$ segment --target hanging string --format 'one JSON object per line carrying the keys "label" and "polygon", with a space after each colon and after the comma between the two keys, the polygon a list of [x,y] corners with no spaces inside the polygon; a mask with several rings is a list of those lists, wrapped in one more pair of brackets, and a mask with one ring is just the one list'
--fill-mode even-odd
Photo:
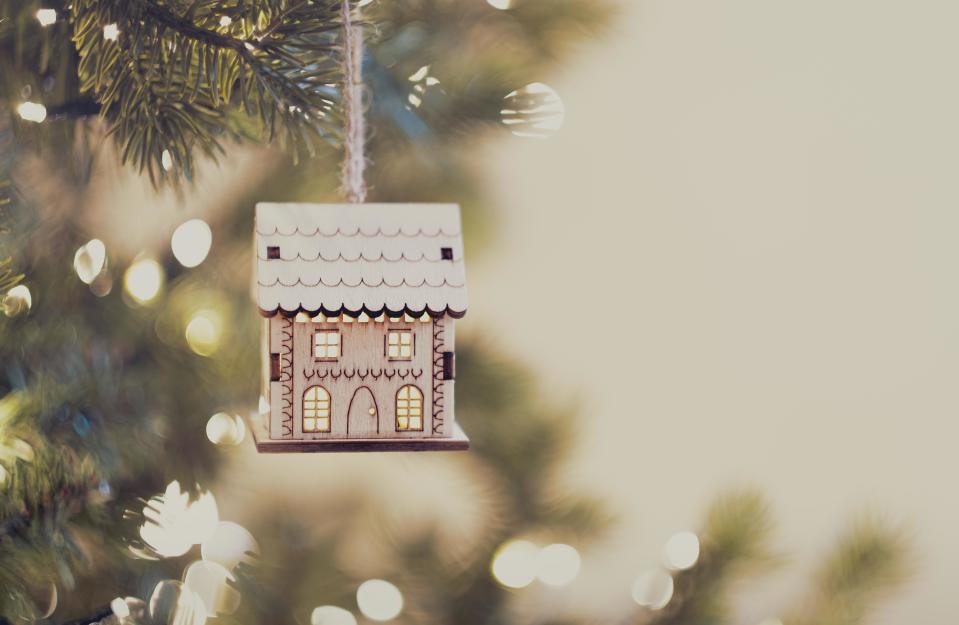
{"label": "hanging string", "polygon": [[343,90],[343,101],[345,112],[345,127],[344,158],[342,168],[342,190],[349,203],[362,203],[366,200],[367,190],[364,178],[364,172],[366,164],[365,148],[366,130],[365,123],[362,74],[363,40],[362,27],[353,25],[350,2],[346,0],[342,0],[341,9],[341,18],[344,35],[343,68],[344,79]]}

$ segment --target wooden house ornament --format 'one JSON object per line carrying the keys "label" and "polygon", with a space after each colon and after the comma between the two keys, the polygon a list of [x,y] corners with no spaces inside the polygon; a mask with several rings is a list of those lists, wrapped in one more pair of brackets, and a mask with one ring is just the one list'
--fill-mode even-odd
{"label": "wooden house ornament", "polygon": [[262,394],[269,409],[254,417],[252,430],[259,452],[467,450],[469,441],[456,423],[453,410],[455,368],[454,321],[466,313],[467,299],[459,208],[451,204],[309,204],[259,203],[256,208],[256,299],[264,319],[262,342]]}

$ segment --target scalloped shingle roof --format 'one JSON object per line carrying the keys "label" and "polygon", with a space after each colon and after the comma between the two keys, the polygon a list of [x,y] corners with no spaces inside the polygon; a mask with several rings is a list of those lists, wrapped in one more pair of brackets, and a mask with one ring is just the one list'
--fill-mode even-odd
{"label": "scalloped shingle roof", "polygon": [[[256,208],[256,269],[258,306],[263,314],[307,312],[333,315],[345,312],[377,315],[383,312],[460,316],[466,313],[467,301],[459,207],[453,204],[297,204],[259,203]],[[278,248],[279,258],[269,258],[270,247]],[[444,258],[444,248],[448,248],[452,258]]]}

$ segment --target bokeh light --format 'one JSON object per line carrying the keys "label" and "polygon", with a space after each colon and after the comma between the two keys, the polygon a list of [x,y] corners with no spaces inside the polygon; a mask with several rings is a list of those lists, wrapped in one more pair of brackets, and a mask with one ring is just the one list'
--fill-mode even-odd
{"label": "bokeh light", "polygon": [[206,430],[206,435],[211,442],[218,445],[229,446],[235,446],[240,444],[244,440],[246,432],[246,427],[244,421],[238,416],[220,412],[211,416],[207,423]]}
{"label": "bokeh light", "polygon": [[199,265],[205,260],[211,248],[212,242],[212,232],[208,224],[200,219],[191,219],[179,225],[175,230],[171,238],[171,247],[174,257],[185,267],[191,268]]}
{"label": "bokeh light", "polygon": [[494,8],[501,10],[506,10],[512,7],[512,0],[487,0],[488,4]]}
{"label": "bokeh light", "polygon": [[665,566],[670,569],[679,571],[688,569],[695,565],[699,557],[700,551],[700,543],[696,534],[688,531],[675,533],[666,543],[663,552],[663,558]]}
{"label": "bokeh light", "polygon": [[317,607],[311,612],[310,625],[357,625],[357,621],[354,615],[347,610],[336,606],[326,605]]}
{"label": "bokeh light", "polygon": [[250,532],[237,523],[223,521],[218,523],[212,534],[201,544],[201,555],[204,560],[217,563],[230,571],[234,570],[240,562],[250,563],[259,555],[259,545]]}
{"label": "bokeh light", "polygon": [[188,566],[184,575],[184,586],[195,593],[203,603],[207,615],[227,616],[234,613],[238,608],[241,601],[241,595],[231,583],[236,581],[234,577],[224,566],[216,562],[201,560],[192,563]]}
{"label": "bokeh light", "polygon": [[636,579],[632,588],[632,598],[638,605],[654,610],[661,609],[667,605],[673,596],[674,588],[674,581],[669,573],[658,569],[645,572]]}
{"label": "bokeh light", "polygon": [[537,557],[540,549],[533,543],[523,540],[513,540],[502,545],[494,555],[491,566],[491,570],[494,577],[501,585],[516,589],[526,587],[537,577]]}
{"label": "bokeh light", "polygon": [[507,125],[513,134],[521,137],[546,138],[552,135],[562,127],[565,117],[565,107],[559,95],[549,86],[538,82],[534,82],[505,96],[501,116],[502,122]]}
{"label": "bokeh light", "polygon": [[124,287],[127,293],[139,304],[146,304],[153,300],[159,294],[165,278],[163,270],[159,263],[151,258],[143,258],[134,262],[127,270],[124,276]]}
{"label": "bokeh light", "polygon": [[372,579],[364,582],[359,586],[356,596],[359,609],[367,618],[378,621],[388,621],[399,615],[403,606],[403,596],[399,589],[388,581],[377,579]]}
{"label": "bokeh light", "polygon": [[562,586],[570,583],[575,579],[579,572],[581,564],[581,557],[577,550],[568,544],[552,544],[543,548],[538,554],[536,560],[537,578],[545,584],[553,586]]}
{"label": "bokeh light", "polygon": [[150,622],[177,625],[205,625],[208,613],[202,598],[195,592],[177,580],[163,580],[156,585],[150,599],[149,606]]}
{"label": "bokeh light", "polygon": [[139,530],[141,538],[154,552],[163,557],[177,557],[183,555],[194,545],[204,542],[214,531],[219,521],[215,497],[210,492],[204,492],[191,502],[189,493],[182,492],[178,481],[173,481],[168,485],[164,494],[153,497],[144,509],[143,514],[146,520]]}
{"label": "bokeh light", "polygon": [[219,24],[220,26],[226,28],[224,27],[229,27],[232,23],[233,19],[229,16],[224,15],[220,17]]}
{"label": "bokeh light", "polygon": [[114,41],[118,40],[119,33],[119,29],[117,23],[112,23],[104,26],[103,29],[103,35],[104,39]]}
{"label": "bokeh light", "polygon": [[77,249],[74,258],[74,268],[80,280],[89,285],[92,284],[105,268],[107,263],[105,243],[98,239],[93,239]]}
{"label": "bokeh light", "polygon": [[258,410],[259,414],[266,414],[270,412],[270,407],[269,403],[266,398],[260,394],[258,404]]}
{"label": "bokeh light", "polygon": [[2,308],[5,315],[12,318],[29,311],[32,306],[32,295],[29,289],[26,285],[20,284],[10,289],[2,299]]}
{"label": "bokeh light", "polygon": [[48,26],[54,24],[57,19],[57,14],[55,9],[47,8],[41,8],[36,13],[36,18],[42,26]]}
{"label": "bokeh light", "polygon": [[32,102],[24,102],[17,106],[17,113],[23,120],[37,123],[41,123],[47,118],[47,112],[46,108],[43,104]]}
{"label": "bokeh light", "polygon": [[117,597],[110,602],[110,607],[114,615],[115,615],[121,620],[130,616],[130,609],[125,599],[121,597]]}
{"label": "bokeh light", "polygon": [[222,318],[218,312],[208,309],[201,309],[192,316],[185,329],[185,338],[191,350],[202,356],[208,356],[214,353],[220,345],[222,334]]}

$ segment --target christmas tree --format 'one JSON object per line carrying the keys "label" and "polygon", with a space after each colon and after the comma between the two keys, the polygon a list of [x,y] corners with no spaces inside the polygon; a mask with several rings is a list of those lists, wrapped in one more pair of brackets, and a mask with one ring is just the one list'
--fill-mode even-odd
{"label": "christmas tree", "polygon": [[[521,591],[538,576],[544,584],[568,584],[578,568],[579,554],[611,521],[610,505],[558,487],[555,478],[574,439],[574,416],[539,388],[531,369],[475,334],[464,334],[459,351],[457,412],[474,445],[468,456],[378,459],[378,473],[411,472],[444,496],[424,499],[421,514],[396,514],[378,498],[326,486],[322,476],[360,468],[355,459],[309,458],[308,498],[247,492],[243,527],[229,521],[229,494],[245,493],[231,480],[244,442],[242,415],[257,409],[258,319],[249,298],[253,204],[257,201],[337,201],[342,140],[343,6],[321,0],[171,0],[20,2],[0,1],[0,186],[2,193],[0,367],[0,614],[8,621],[138,623],[353,623],[355,605],[367,619],[428,623],[476,623],[574,619],[560,615],[538,616]],[[616,17],[610,6],[596,0],[455,1],[370,2],[357,17],[365,33],[370,201],[456,201],[462,204],[471,253],[478,256],[492,227],[482,181],[469,150],[494,132],[539,136],[550,131],[556,96],[537,82]],[[739,578],[763,573],[780,560],[770,544],[771,519],[760,496],[744,492],[718,499],[678,562],[639,577],[633,591],[637,612],[622,614],[624,622],[717,623],[732,620],[731,592]],[[787,622],[861,623],[879,592],[904,580],[907,548],[897,532],[868,521],[851,528]],[[170,211],[181,227],[157,232],[141,253],[124,249],[122,233],[97,234],[95,214],[105,180],[122,180],[113,189],[146,188],[147,206],[130,206],[130,212]],[[229,184],[227,206],[207,190],[217,177]],[[195,207],[180,215],[170,203]]]}

